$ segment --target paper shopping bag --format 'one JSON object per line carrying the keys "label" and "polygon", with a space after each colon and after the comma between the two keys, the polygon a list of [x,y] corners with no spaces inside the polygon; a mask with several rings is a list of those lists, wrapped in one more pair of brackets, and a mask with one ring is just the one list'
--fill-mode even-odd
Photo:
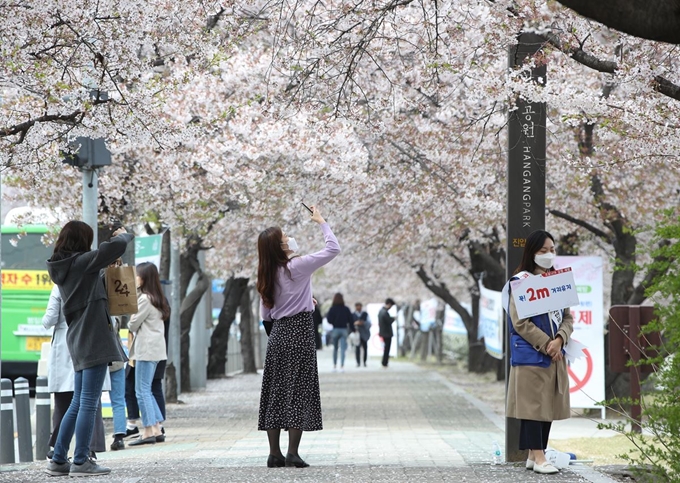
{"label": "paper shopping bag", "polygon": [[107,267],[105,274],[105,281],[109,305],[109,313],[114,316],[119,315],[128,315],[137,313],[138,308],[137,303],[136,278],[135,268],[132,266],[121,266],[119,267]]}

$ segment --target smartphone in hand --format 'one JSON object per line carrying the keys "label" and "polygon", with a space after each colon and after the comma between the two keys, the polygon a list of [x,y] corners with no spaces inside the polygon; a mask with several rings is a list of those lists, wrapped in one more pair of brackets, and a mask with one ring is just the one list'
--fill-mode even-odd
{"label": "smartphone in hand", "polygon": [[307,206],[304,202],[301,202],[302,206],[307,209],[310,213],[311,214],[313,214],[313,210]]}

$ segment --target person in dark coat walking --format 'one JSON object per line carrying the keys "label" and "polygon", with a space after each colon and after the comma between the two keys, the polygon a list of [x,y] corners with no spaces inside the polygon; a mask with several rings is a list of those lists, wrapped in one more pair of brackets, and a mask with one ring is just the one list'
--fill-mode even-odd
{"label": "person in dark coat walking", "polygon": [[[62,229],[57,239],[52,257],[47,262],[48,273],[59,289],[63,303],[62,310],[68,326],[67,344],[75,372],[74,383],[74,393],[70,406],[62,420],[54,449],[54,454],[45,471],[52,476],[83,476],[109,474],[111,469],[99,466],[90,456],[90,443],[94,425],[96,412],[109,363],[116,361],[126,361],[127,358],[120,345],[109,314],[107,293],[100,272],[124,254],[128,244],[134,237],[121,227],[114,232],[110,240],[101,244],[99,249],[91,250],[94,237],[93,228],[81,221],[70,221]],[[67,454],[74,432],[76,437],[76,445],[72,464],[68,462]]]}
{"label": "person in dark coat walking", "polygon": [[384,348],[382,362],[382,366],[387,369],[389,361],[389,356],[393,334],[392,325],[395,319],[389,313],[389,311],[395,304],[394,300],[387,298],[382,308],[380,309],[378,317],[379,325],[379,336],[384,340]]}

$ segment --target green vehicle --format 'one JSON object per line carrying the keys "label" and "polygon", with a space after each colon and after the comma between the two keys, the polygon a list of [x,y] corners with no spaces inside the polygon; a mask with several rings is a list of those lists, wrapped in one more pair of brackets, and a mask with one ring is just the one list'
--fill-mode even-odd
{"label": "green vehicle", "polygon": [[53,284],[47,272],[45,262],[52,254],[53,246],[45,246],[42,242],[42,237],[49,230],[45,225],[27,225],[20,227],[2,225],[1,230],[2,243],[0,256],[2,285],[1,322],[2,339],[1,343],[2,377],[14,378],[20,376],[33,380],[37,373],[37,368],[43,342],[50,342],[52,330],[43,329],[42,318],[46,309]]}

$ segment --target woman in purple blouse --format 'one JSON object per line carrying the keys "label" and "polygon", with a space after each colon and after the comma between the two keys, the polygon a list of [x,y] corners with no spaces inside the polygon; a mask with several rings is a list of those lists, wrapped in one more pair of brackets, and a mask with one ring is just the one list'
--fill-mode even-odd
{"label": "woman in purple blouse", "polygon": [[[322,422],[315,339],[315,327],[312,315],[315,303],[312,297],[311,277],[314,271],[328,263],[340,253],[338,241],[317,209],[311,206],[312,214],[311,219],[320,225],[325,239],[325,249],[302,257],[294,254],[298,244],[278,227],[269,227],[260,234],[258,240],[258,253],[259,257],[257,289],[261,297],[261,314],[263,321],[273,321],[266,353],[260,403],[258,429],[267,431],[270,453],[267,462],[267,467],[280,467],[284,466],[305,467],[310,466],[297,454],[303,431],[322,430]],[[289,443],[287,453],[284,459],[279,442],[281,428],[289,432]]]}

